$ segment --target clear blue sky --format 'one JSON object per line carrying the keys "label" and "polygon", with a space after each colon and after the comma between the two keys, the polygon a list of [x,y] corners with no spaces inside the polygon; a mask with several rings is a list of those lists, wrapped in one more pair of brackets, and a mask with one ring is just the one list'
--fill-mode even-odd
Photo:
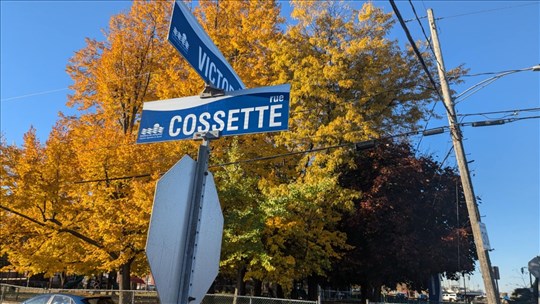
{"label": "clear blue sky", "polygon": [[[1,131],[9,143],[21,144],[24,133],[33,125],[44,143],[59,112],[74,113],[64,106],[71,82],[64,70],[69,58],[85,45],[85,37],[104,39],[101,30],[106,28],[111,16],[129,8],[132,3],[125,1],[1,1]],[[540,119],[529,119],[498,126],[478,128],[467,127],[463,128],[465,149],[470,165],[475,194],[481,198],[480,212],[487,227],[491,245],[494,249],[490,254],[492,264],[500,268],[501,278],[499,285],[502,292],[529,284],[528,271],[523,276],[519,268],[526,267],[529,260],[540,253]],[[419,17],[426,17],[426,8],[433,8],[437,21],[444,59],[448,70],[463,63],[474,74],[527,68],[540,63],[540,9],[538,1],[413,1]],[[463,122],[514,117],[540,116],[539,110],[524,112],[518,109],[540,108],[540,72],[526,71],[505,76],[457,104],[456,109],[459,114],[465,114],[515,110],[517,115],[494,114],[463,117]],[[424,138],[419,146],[420,151],[433,154],[441,161],[451,147],[449,133]],[[451,88],[459,93],[493,75],[465,77],[465,83]],[[415,19],[409,1],[398,1],[397,5],[405,19]],[[444,118],[430,120],[428,128],[448,125],[440,101],[435,108]],[[415,40],[425,40],[417,21],[406,22]],[[466,279],[468,288],[483,288],[483,283],[479,274]],[[397,22],[392,35],[402,43],[406,43],[402,28]],[[388,12],[392,9],[387,1],[374,1]],[[453,152],[444,164],[455,167]],[[421,18],[426,34],[430,35],[426,19]],[[361,2],[350,2],[357,8]]]}

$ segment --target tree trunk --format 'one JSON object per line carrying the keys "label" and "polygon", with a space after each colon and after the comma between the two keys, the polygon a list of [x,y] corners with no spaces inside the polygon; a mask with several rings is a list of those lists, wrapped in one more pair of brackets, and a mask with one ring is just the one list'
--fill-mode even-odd
{"label": "tree trunk", "polygon": [[312,275],[308,277],[308,299],[311,300],[317,300],[318,298],[318,279],[317,277]]}
{"label": "tree trunk", "polygon": [[253,280],[254,286],[254,290],[253,295],[259,297],[262,295],[262,281],[260,280],[255,279]]}
{"label": "tree trunk", "polygon": [[279,298],[284,298],[285,296],[284,297],[284,292],[282,286],[280,284],[276,284],[276,297]]}
{"label": "tree trunk", "polygon": [[539,298],[539,292],[540,278],[536,278],[533,284],[534,284],[534,288],[533,286],[531,286],[533,289],[533,302]]}
{"label": "tree trunk", "polygon": [[118,272],[112,271],[108,273],[107,286],[106,288],[110,290],[111,289],[116,289],[116,285],[117,273]]}
{"label": "tree trunk", "polygon": [[366,300],[368,300],[369,286],[366,282],[362,282],[361,285],[361,302],[363,303],[367,303]]}
{"label": "tree trunk", "polygon": [[64,288],[65,283],[65,279],[66,275],[65,272],[61,272],[59,275],[60,279],[60,288]]}
{"label": "tree trunk", "polygon": [[130,268],[132,261],[133,260],[129,260],[127,263],[120,266],[119,275],[119,304],[132,304],[131,301],[132,298],[129,293],[123,291],[127,291],[131,289],[130,274]]}
{"label": "tree trunk", "polygon": [[372,301],[378,302],[382,302],[381,293],[381,285],[380,283],[376,283],[373,287],[372,294],[373,292]]}
{"label": "tree trunk", "polygon": [[245,295],[246,293],[246,285],[244,281],[244,277],[246,272],[246,268],[245,265],[243,265],[237,270],[236,283],[237,295]]}
{"label": "tree trunk", "polygon": [[122,290],[130,290],[131,288],[130,275],[130,271],[131,261],[130,261],[125,264],[121,265],[120,268],[119,289]]}

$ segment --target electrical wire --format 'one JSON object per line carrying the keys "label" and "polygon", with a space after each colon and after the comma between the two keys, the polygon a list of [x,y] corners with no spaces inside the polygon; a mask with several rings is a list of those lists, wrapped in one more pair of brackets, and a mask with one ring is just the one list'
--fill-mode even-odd
{"label": "electrical wire", "polygon": [[137,175],[129,176],[119,177],[104,179],[86,180],[73,182],[74,184],[93,183],[107,181],[123,180],[130,179],[148,177],[152,175],[153,174],[139,174],[141,175]]}
{"label": "electrical wire", "polygon": [[[497,124],[501,124],[510,123],[523,120],[536,119],[540,118],[540,114],[539,116],[532,116],[516,118],[511,118],[496,120],[481,121],[473,122],[467,122],[461,123],[458,125],[463,126],[474,126],[475,124],[482,123],[487,123],[495,121],[500,122]],[[481,125],[479,126],[483,126],[485,125]]]}
{"label": "electrical wire", "polygon": [[399,10],[395,4],[394,0],[389,0],[394,11],[406,35],[409,42],[419,61],[427,75],[430,81],[440,100],[443,100],[442,96],[439,91],[438,86],[432,76],[427,66],[412,37],[409,30],[404,22]]}
{"label": "electrical wire", "polygon": [[514,8],[527,6],[534,5],[538,5],[538,2],[534,2],[533,0],[533,3],[522,4],[522,5],[509,6],[498,8],[483,10],[466,13],[448,16],[439,18],[440,19],[446,19],[460,17],[476,14],[478,14],[496,11],[501,10],[511,9]]}
{"label": "electrical wire", "polygon": [[316,152],[338,148],[350,146],[354,146],[354,143],[347,143],[343,144],[311,149],[280,154],[273,155],[269,156],[242,160],[237,161],[213,165],[209,165],[209,168],[216,167],[222,167],[230,165],[235,165],[245,163],[260,161],[268,160],[285,157]]}
{"label": "electrical wire", "polygon": [[[440,100],[444,99],[439,91],[438,86],[434,80],[428,68],[411,35],[399,11],[399,10],[395,4],[394,0],[389,0],[396,15],[415,53],[430,81]],[[426,129],[432,116],[431,114],[427,120],[424,129]],[[436,100],[433,105],[431,113],[432,113],[437,104],[438,100]],[[443,103],[447,113],[451,113],[447,106]],[[421,25],[423,32],[427,40],[427,36]],[[421,143],[421,139],[417,146],[417,151]],[[429,44],[432,51],[434,51],[430,44]],[[419,19],[415,12],[418,21]],[[413,5],[414,12],[415,10]]]}
{"label": "electrical wire", "polygon": [[[461,114],[455,115],[461,118],[459,125],[464,125],[468,123],[463,123],[464,117],[475,116],[483,116],[487,118],[486,115],[501,114],[505,114],[512,113],[513,116],[521,112],[531,112],[540,111],[540,107],[538,108],[533,108],[515,109],[500,111],[484,112]],[[420,141],[425,137],[427,132],[440,129],[440,127],[430,129],[424,128],[420,131],[410,131],[394,135],[382,136],[378,140],[417,135],[421,135]],[[279,157],[291,156],[324,150],[353,145],[355,145],[350,143],[340,145],[313,149],[303,151],[298,151],[280,154]],[[86,150],[87,151],[93,151],[97,150],[115,148],[123,146],[131,146],[135,144],[130,144],[124,143],[123,144],[111,145],[107,145],[102,147],[98,147]],[[268,160],[276,158],[275,156],[258,157],[256,160],[258,161]],[[155,162],[159,160],[156,159],[141,160],[140,162],[145,163]],[[312,139],[318,137],[323,137],[322,135],[320,136],[312,136],[308,138],[302,138],[297,140]],[[363,131],[360,129],[354,129],[349,131],[352,132]],[[224,166],[229,165],[229,163],[225,163],[218,166]],[[90,168],[96,168],[101,167],[101,165],[98,165]],[[145,177],[150,175],[142,175],[136,177]],[[532,118],[536,118],[536,116],[532,116]],[[441,127],[445,129],[449,127]],[[116,179],[108,179],[112,181]],[[472,122],[467,124],[469,125],[473,123]],[[255,160],[250,160],[250,162],[255,161]],[[133,178],[131,176],[126,178]],[[329,135],[323,135],[326,137]],[[416,150],[418,151],[418,146]]]}
{"label": "electrical wire", "polygon": [[465,74],[461,76],[463,77],[472,77],[481,76],[492,75],[496,75],[505,73],[520,72],[525,70],[529,70],[529,68],[525,69],[519,69],[507,70],[495,72],[484,72],[472,74]]}
{"label": "electrical wire", "polygon": [[[434,111],[437,104],[435,101],[432,107],[428,118],[427,119],[423,129],[424,131],[428,129],[427,128],[429,124],[429,122],[433,116]],[[416,150],[418,151],[420,146],[422,142],[423,137],[421,137],[417,144]]]}
{"label": "electrical wire", "polygon": [[[221,167],[246,163],[268,160],[296,155],[323,151],[337,148],[348,147],[346,146],[352,147],[358,143],[346,143],[342,144],[329,146],[305,150],[279,154],[264,157],[260,157],[219,164],[210,165],[209,168]],[[148,173],[149,174],[144,174],[104,179],[85,180],[74,182],[76,184],[91,183],[116,180],[121,180],[148,177],[152,175]],[[422,135],[423,131],[412,131],[383,137],[376,139],[378,141],[399,137],[417,135]],[[504,119],[504,123],[510,123],[523,120],[534,119],[539,119],[540,115],[538,116],[533,116],[517,118]],[[472,126],[475,122],[463,122],[456,125],[463,126]],[[445,131],[449,130],[449,126],[435,128],[426,130],[427,131],[439,129],[443,129]],[[446,155],[441,164],[445,162],[449,156],[453,148],[453,146]],[[165,173],[159,173],[162,175]]]}
{"label": "electrical wire", "polygon": [[59,92],[68,90],[70,88],[59,88],[61,89],[56,89],[38,92],[17,96],[1,99],[0,101],[4,102],[5,101],[9,101],[18,99],[22,99],[30,97],[49,94]]}
{"label": "electrical wire", "polygon": [[[511,9],[521,7],[534,5],[538,5],[538,2],[532,2],[534,3],[529,3],[520,5],[503,7],[499,8],[484,10],[476,11],[465,13],[447,16],[443,17],[435,18],[435,20],[450,19],[450,18],[461,17],[476,14],[491,12],[501,10]],[[411,22],[415,20],[416,19],[407,19],[409,20],[405,20],[405,22]],[[428,17],[426,16],[421,16],[423,17],[419,17],[419,19],[425,19]]]}
{"label": "electrical wire", "polygon": [[540,111],[540,107],[538,108],[531,108],[519,109],[507,110],[499,111],[483,112],[475,113],[459,114],[455,115],[458,116],[465,117],[472,116],[483,116],[495,114],[503,114],[512,113],[512,115],[516,115],[520,112],[531,112]]}
{"label": "electrical wire", "polygon": [[505,76],[515,73],[526,71],[534,71],[539,65],[522,69],[510,70],[499,73],[494,76],[484,80],[474,85],[462,92],[456,96],[453,96],[453,99],[456,105],[460,102],[471,96],[480,90],[499,79]]}
{"label": "electrical wire", "polygon": [[[435,52],[432,45],[431,40],[427,35],[422,23],[419,18],[412,0],[408,0],[417,21],[425,38],[429,48],[433,55],[435,59],[436,57]],[[426,121],[425,125],[423,129],[426,130],[432,117],[433,117],[434,110],[438,102],[434,102],[433,106]],[[421,137],[417,144],[416,150],[418,151],[422,142],[423,137]]]}
{"label": "electrical wire", "polygon": [[[49,94],[58,92],[63,91],[70,90],[69,86],[64,88],[56,89],[51,90],[41,91],[33,93],[5,98],[0,100],[2,102],[31,97]],[[123,80],[130,79],[147,75],[151,74],[151,72],[146,72],[137,75],[129,76],[122,77],[114,79],[110,79],[106,80],[106,82],[110,82]]]}
{"label": "electrical wire", "polygon": [[[357,143],[346,143],[342,144],[335,145],[309,149],[307,150],[297,151],[273,155],[248,159],[241,160],[233,162],[224,163],[213,165],[209,165],[209,168],[222,167],[232,165],[236,165],[244,163],[248,163],[252,162],[269,160],[279,158],[322,151],[327,150],[345,147],[352,147]],[[120,180],[148,177],[152,175],[148,173],[146,174],[134,175],[121,177],[117,177],[105,179],[86,180],[74,182],[76,184],[91,183],[107,181]],[[412,131],[393,135],[391,135],[379,138],[378,140],[382,140],[394,138],[399,137],[415,135],[421,134],[422,131]],[[161,175],[165,173],[160,173]]]}
{"label": "electrical wire", "polygon": [[428,37],[422,23],[421,22],[419,18],[413,3],[412,0],[409,0],[409,3],[416,18],[423,34],[428,44],[429,49],[430,49],[434,56],[435,56],[435,52],[431,43],[431,41]]}

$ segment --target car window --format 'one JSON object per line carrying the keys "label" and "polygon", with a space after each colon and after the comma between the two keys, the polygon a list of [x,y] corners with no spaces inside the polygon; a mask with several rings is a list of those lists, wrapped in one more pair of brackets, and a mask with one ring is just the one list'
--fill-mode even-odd
{"label": "car window", "polygon": [[52,300],[51,304],[73,304],[73,303],[70,297],[62,295],[55,295]]}
{"label": "car window", "polygon": [[50,297],[50,295],[40,295],[42,296],[37,296],[28,300],[23,303],[25,304],[46,304],[48,301]]}

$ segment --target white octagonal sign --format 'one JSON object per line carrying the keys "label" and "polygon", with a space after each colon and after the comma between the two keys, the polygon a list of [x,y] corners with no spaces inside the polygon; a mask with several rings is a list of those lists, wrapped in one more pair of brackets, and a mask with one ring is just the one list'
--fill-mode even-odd
{"label": "white octagonal sign", "polygon": [[223,227],[223,218],[212,174],[206,175],[206,185],[201,205],[200,219],[194,253],[192,272],[188,274],[182,274],[183,264],[183,256],[186,248],[189,217],[189,206],[191,199],[192,185],[196,167],[196,162],[188,156],[184,156],[181,160],[174,165],[157,183],[146,248],[146,253],[159,295],[161,304],[174,304],[179,303],[182,283],[185,279],[190,281],[189,297],[196,298],[189,304],[199,304],[218,273]]}

